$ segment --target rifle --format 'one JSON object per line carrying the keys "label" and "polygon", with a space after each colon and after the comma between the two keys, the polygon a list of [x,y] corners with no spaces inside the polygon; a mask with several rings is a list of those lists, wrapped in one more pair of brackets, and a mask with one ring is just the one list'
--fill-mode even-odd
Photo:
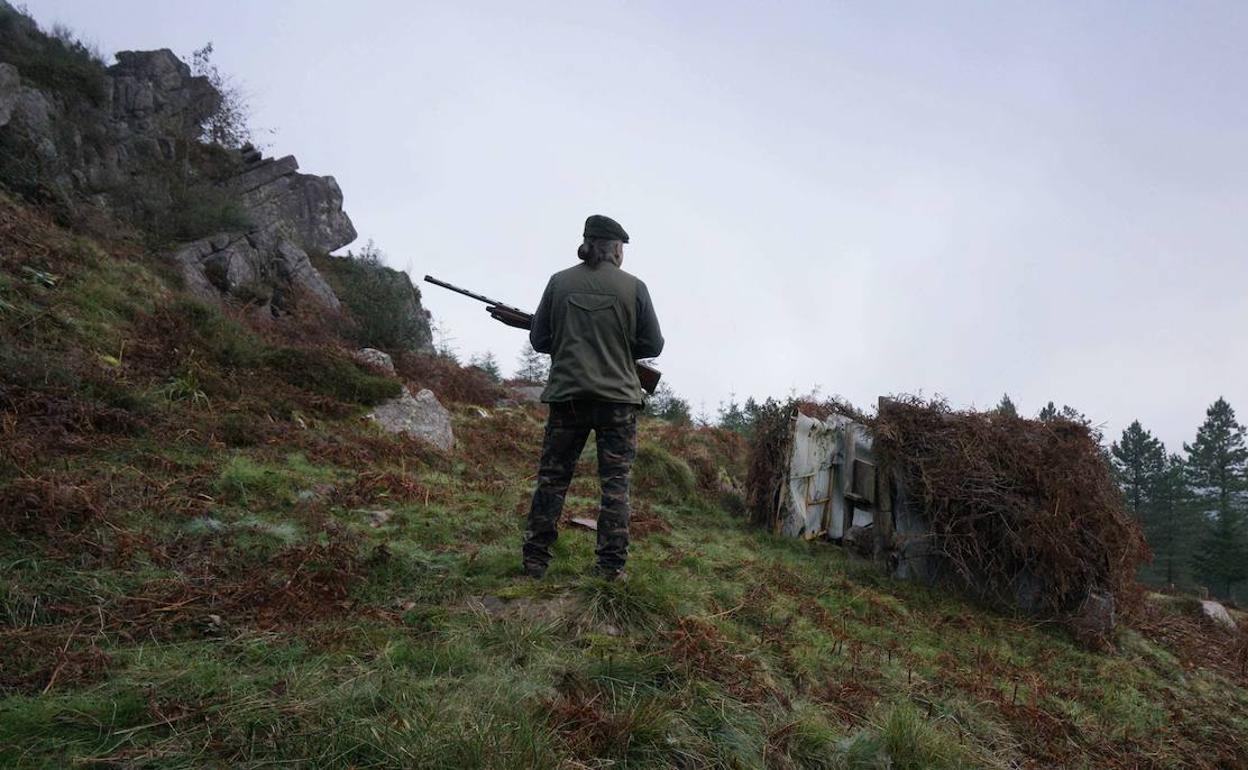
{"label": "rifle", "polygon": [[[439,280],[426,274],[424,281],[482,302],[487,305],[487,311],[495,319],[509,326],[526,330],[531,330],[533,315],[520,309]],[[638,361],[635,365],[641,386],[649,394],[654,394],[662,375],[658,369],[647,363]]]}

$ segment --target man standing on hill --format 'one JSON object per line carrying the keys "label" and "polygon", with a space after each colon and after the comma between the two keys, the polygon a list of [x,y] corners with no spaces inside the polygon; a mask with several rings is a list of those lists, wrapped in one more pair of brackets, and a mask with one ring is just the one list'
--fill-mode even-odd
{"label": "man standing on hill", "polygon": [[634,361],[659,355],[665,343],[645,283],[621,269],[624,245],[630,240],[623,228],[611,218],[597,214],[587,218],[578,255],[582,263],[552,275],[533,318],[529,340],[535,350],[552,355],[549,378],[541,399],[550,405],[536,488],[530,509],[523,552],[524,574],[540,579],[549,565],[564,501],[578,459],[591,430],[595,432],[602,497],[597,529],[597,574],[609,580],[622,578],[628,550],[629,474],[636,451],[636,421],[644,399]]}

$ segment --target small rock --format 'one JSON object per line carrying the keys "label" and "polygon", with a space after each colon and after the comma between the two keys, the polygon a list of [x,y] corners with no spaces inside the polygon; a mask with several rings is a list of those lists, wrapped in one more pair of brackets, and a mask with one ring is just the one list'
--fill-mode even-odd
{"label": "small rock", "polygon": [[333,484],[317,484],[312,487],[299,490],[296,494],[296,500],[298,504],[306,505],[324,500],[330,496],[336,490]]}
{"label": "small rock", "polygon": [[536,384],[517,384],[508,386],[508,390],[511,398],[518,403],[528,403],[537,404],[541,402],[541,396],[544,390],[544,385]]}
{"label": "small rock", "polygon": [[1204,616],[1218,625],[1230,630],[1237,630],[1237,624],[1223,605],[1216,601],[1208,600],[1203,600],[1201,603],[1202,612]]}
{"label": "small rock", "polygon": [[374,528],[379,528],[387,523],[393,515],[391,511],[387,510],[373,510],[365,512],[369,515],[370,526]]}
{"label": "small rock", "polygon": [[395,369],[392,358],[389,354],[379,350],[371,348],[364,348],[354,352],[352,355],[354,359],[360,363],[391,374],[395,373]]}
{"label": "small rock", "polygon": [[428,389],[421,390],[414,397],[405,386],[400,396],[377,407],[368,417],[376,422],[385,430],[392,433],[403,433],[425,441],[444,451],[449,451],[455,446],[449,411],[439,403],[435,395]]}
{"label": "small rock", "polygon": [[850,550],[863,556],[872,556],[874,549],[874,529],[866,526],[853,526],[844,534],[844,543]]}
{"label": "small rock", "polygon": [[1116,623],[1116,601],[1110,593],[1094,590],[1090,590],[1082,604],[1072,619],[1072,626],[1077,637],[1087,645],[1103,649],[1111,643]]}

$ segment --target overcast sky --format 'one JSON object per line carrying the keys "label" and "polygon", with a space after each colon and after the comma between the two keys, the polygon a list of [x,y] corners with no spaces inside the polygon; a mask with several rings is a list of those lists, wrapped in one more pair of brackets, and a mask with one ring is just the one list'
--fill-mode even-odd
{"label": "overcast sky", "polygon": [[[218,65],[245,85],[272,155],[296,154],[303,171],[336,176],[358,231],[416,279],[428,273],[519,306],[534,306],[550,273],[573,263],[584,216],[602,212],[619,220],[632,236],[624,267],[647,281],[668,341],[660,365],[673,388],[710,413],[729,395],[762,397],[820,388],[869,407],[881,393],[942,394],[957,406],[993,406],[1006,391],[1026,414],[1050,400],[1079,407],[1114,436],[1135,417],[1178,451],[1219,394],[1248,414],[1248,2],[1145,2],[489,3],[95,0],[32,0],[28,9],[43,25],[61,21],[106,51],[168,47],[183,56],[212,40]],[[425,303],[463,356],[491,349],[511,371],[523,339],[468,300],[428,286]]]}

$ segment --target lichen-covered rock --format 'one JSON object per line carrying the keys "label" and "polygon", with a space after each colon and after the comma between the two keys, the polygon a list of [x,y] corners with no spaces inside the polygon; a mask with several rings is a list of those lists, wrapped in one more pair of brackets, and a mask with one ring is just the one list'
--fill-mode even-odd
{"label": "lichen-covered rock", "polygon": [[352,354],[355,360],[365,365],[370,366],[379,370],[393,374],[395,370],[392,358],[388,353],[372,348],[364,348],[356,351]]}
{"label": "lichen-covered rock", "polygon": [[298,174],[298,163],[292,155],[279,159],[264,159],[247,168],[227,183],[239,193],[246,214],[254,226],[262,229],[275,227],[302,249],[329,253],[350,243],[358,236],[354,226],[342,208],[343,199],[342,192],[333,177]]}
{"label": "lichen-covered rock", "polygon": [[182,272],[187,288],[205,299],[215,300],[229,295],[279,310],[291,305],[287,292],[298,291],[333,310],[340,308],[339,299],[311,263],[306,252],[290,241],[275,228],[244,233],[224,233],[182,245],[171,256]]}
{"label": "lichen-covered rock", "polygon": [[403,433],[422,440],[444,451],[450,451],[454,446],[454,439],[449,411],[445,409],[430,390],[424,388],[414,396],[405,387],[400,396],[377,407],[368,417],[377,423],[385,430],[392,433]]}

